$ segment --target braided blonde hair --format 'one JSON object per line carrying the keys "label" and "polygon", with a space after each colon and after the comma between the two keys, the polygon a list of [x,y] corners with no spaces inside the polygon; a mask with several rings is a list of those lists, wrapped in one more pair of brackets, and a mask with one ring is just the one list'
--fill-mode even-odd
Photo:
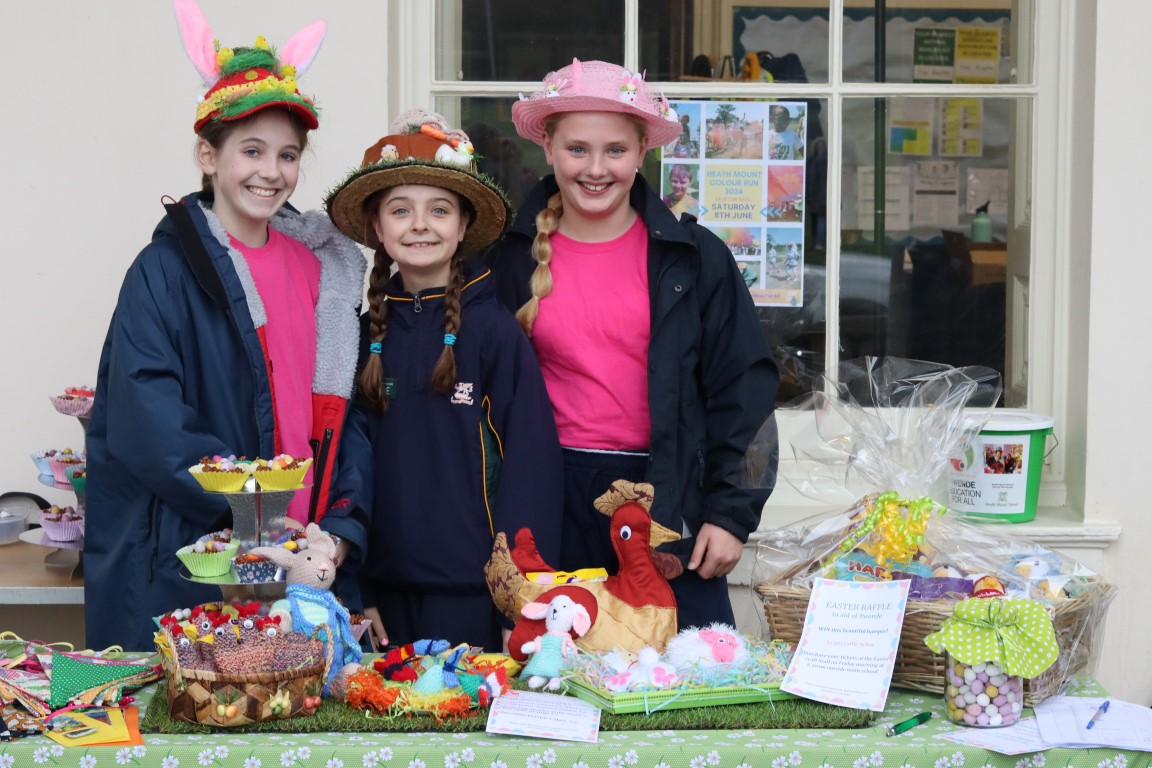
{"label": "braided blonde hair", "polygon": [[516,316],[527,334],[531,337],[534,324],[539,312],[539,301],[551,292],[553,285],[553,279],[549,264],[552,254],[550,235],[558,230],[563,210],[561,195],[558,191],[548,201],[548,205],[537,214],[536,221],[537,232],[531,247],[531,254],[537,264],[530,279],[531,298],[517,311]]}

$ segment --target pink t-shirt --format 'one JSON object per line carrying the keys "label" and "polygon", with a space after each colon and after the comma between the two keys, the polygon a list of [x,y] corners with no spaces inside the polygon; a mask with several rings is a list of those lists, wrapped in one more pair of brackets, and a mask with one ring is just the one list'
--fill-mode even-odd
{"label": "pink t-shirt", "polygon": [[[316,256],[302,243],[269,227],[269,240],[263,247],[251,248],[233,238],[232,245],[243,254],[264,305],[267,319],[265,333],[275,398],[274,404],[281,451],[297,458],[312,457],[310,442],[312,423],[312,385],[316,356],[316,332],[315,309],[319,294],[320,264]],[[289,506],[289,517],[306,523],[310,488],[296,492]],[[304,483],[311,484],[310,468]]]}
{"label": "pink t-shirt", "polygon": [[650,307],[647,266],[647,229],[639,217],[633,226],[616,240],[594,243],[579,242],[558,233],[551,235],[553,290],[542,300],[533,331],[533,340],[553,407],[561,444],[566,447],[608,450],[648,450],[651,430],[648,396],[647,360],[650,335]]}

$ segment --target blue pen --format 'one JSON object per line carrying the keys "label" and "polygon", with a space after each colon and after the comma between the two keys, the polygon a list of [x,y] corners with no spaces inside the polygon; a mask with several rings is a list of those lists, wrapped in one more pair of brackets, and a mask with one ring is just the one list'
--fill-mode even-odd
{"label": "blue pen", "polygon": [[1106,699],[1097,709],[1089,721],[1086,726],[1086,730],[1091,730],[1104,713],[1108,711],[1110,704],[1110,700]]}

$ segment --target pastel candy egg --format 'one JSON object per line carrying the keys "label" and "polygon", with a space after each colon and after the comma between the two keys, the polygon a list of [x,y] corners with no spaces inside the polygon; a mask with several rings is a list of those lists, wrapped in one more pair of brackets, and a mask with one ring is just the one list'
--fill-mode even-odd
{"label": "pastel candy egg", "polygon": [[984,712],[990,715],[999,711],[997,706],[989,704],[984,707]]}
{"label": "pastel candy egg", "polygon": [[1001,715],[1006,716],[1011,714],[1013,710],[1012,708],[1012,704],[1006,703],[998,706],[998,711]]}
{"label": "pastel candy egg", "polygon": [[965,668],[963,674],[964,680],[969,683],[976,679],[976,673],[970,668]]}
{"label": "pastel candy egg", "polygon": [[986,693],[989,697],[994,698],[999,695],[999,691],[997,687],[993,685],[987,685],[984,689],[984,693]]}
{"label": "pastel candy egg", "polygon": [[981,693],[976,696],[976,703],[986,707],[990,704],[991,700],[985,693]]}
{"label": "pastel candy egg", "polygon": [[1003,717],[998,713],[989,716],[988,721],[989,726],[999,726],[1003,724]]}
{"label": "pastel candy egg", "polygon": [[990,716],[987,714],[981,713],[983,714],[978,715],[976,719],[977,724],[982,725],[988,725],[990,722]]}
{"label": "pastel candy egg", "polygon": [[951,699],[957,695],[958,691],[958,687],[954,684],[949,684],[946,689],[946,696]]}
{"label": "pastel candy egg", "polygon": [[978,695],[983,693],[985,687],[984,682],[978,678],[970,683],[970,691]]}
{"label": "pastel candy egg", "polygon": [[966,708],[966,712],[972,716],[976,716],[982,712],[983,712],[983,708],[979,704],[971,703]]}
{"label": "pastel candy egg", "polygon": [[990,683],[995,686],[1003,686],[1007,680],[1007,676],[997,674],[989,678]]}
{"label": "pastel candy egg", "polygon": [[967,705],[968,704],[972,704],[976,702],[976,695],[970,692],[963,693],[962,695]]}
{"label": "pastel candy egg", "polygon": [[1001,675],[1002,671],[996,664],[992,663],[988,663],[985,668],[985,669],[990,677],[995,676]]}
{"label": "pastel candy egg", "polygon": [[965,700],[963,695],[956,695],[952,701],[956,708],[962,709],[966,707],[967,703]]}
{"label": "pastel candy egg", "polygon": [[998,706],[1005,704],[1007,701],[1007,697],[1003,694],[995,696],[991,701]]}
{"label": "pastel candy egg", "polygon": [[965,714],[963,718],[964,722],[970,725],[973,725],[977,723],[976,716],[969,714]]}

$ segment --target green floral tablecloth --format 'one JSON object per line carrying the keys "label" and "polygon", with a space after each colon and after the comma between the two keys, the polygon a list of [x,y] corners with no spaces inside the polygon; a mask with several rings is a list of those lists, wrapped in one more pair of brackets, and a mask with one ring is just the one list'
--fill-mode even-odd
{"label": "green floral tablecloth", "polygon": [[[598,744],[574,743],[470,733],[362,733],[162,735],[145,733],[145,745],[132,747],[63,748],[41,736],[0,744],[0,768],[144,766],[162,768],[220,767],[224,768],[842,768],[1149,768],[1152,754],[1111,750],[1056,749],[1012,757],[957,745],[936,735],[959,729],[945,722],[940,695],[893,691],[886,710],[871,728],[851,730],[808,730],[644,731],[601,733]],[[887,727],[923,711],[934,711],[936,718],[897,737],[885,737]],[[1095,696],[1102,692],[1090,686],[1075,693]]]}

